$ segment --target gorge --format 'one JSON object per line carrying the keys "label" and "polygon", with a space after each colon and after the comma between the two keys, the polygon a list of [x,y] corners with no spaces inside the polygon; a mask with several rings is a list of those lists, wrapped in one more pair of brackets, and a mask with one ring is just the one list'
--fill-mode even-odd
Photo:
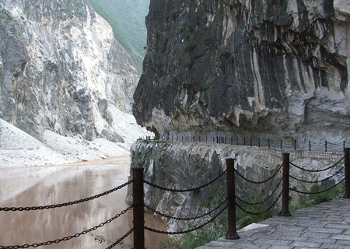
{"label": "gorge", "polygon": [[[350,9],[346,0],[286,0],[280,1],[252,0],[178,0],[160,1],[152,0],[146,22],[148,30],[147,50],[142,74],[134,95],[133,113],[138,123],[154,133],[159,141],[138,141],[132,148],[132,167],[144,167],[146,179],[159,185],[173,188],[198,186],[213,178],[225,169],[225,158],[234,158],[236,167],[255,180],[263,179],[274,171],[281,162],[283,150],[262,150],[256,147],[248,148],[227,144],[205,143],[191,140],[195,137],[208,137],[225,136],[240,139],[281,139],[285,141],[296,140],[306,151],[310,140],[322,145],[326,139],[329,143],[349,145],[350,103],[349,87],[350,51]],[[221,182],[213,189],[198,193],[173,195],[166,191],[145,189],[147,204],[158,211],[175,216],[189,216],[207,211],[209,206],[213,207],[225,194],[221,187],[225,183]],[[296,162],[308,168],[318,168],[332,163],[329,159],[311,157],[305,158],[293,158]],[[173,232],[193,226],[170,219],[169,228]],[[237,186],[246,197],[251,190],[238,182]],[[341,159],[342,149],[341,145],[333,156]],[[271,193],[273,184],[264,188],[263,193]],[[305,174],[305,178],[314,179],[314,176]],[[187,140],[182,142],[181,137],[191,138]],[[208,230],[218,230],[219,225]]]}

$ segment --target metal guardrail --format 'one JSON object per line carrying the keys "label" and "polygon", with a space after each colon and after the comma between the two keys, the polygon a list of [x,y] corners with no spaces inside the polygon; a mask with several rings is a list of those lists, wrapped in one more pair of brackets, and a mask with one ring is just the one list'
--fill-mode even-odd
{"label": "metal guardrail", "polygon": [[224,136],[220,135],[214,136],[203,136],[179,135],[177,136],[172,135],[165,137],[160,138],[162,139],[157,139],[154,137],[146,136],[148,137],[141,137],[138,139],[149,141],[155,141],[178,142],[191,142],[210,143],[223,144],[247,146],[264,147],[269,149],[292,150],[300,150],[318,152],[341,152],[345,147],[349,146],[350,143],[345,141],[341,141],[338,143],[334,143],[327,140],[323,142],[315,142],[310,140],[308,141],[301,142],[295,139],[289,138],[279,139],[250,137],[248,138],[244,137],[232,136]]}

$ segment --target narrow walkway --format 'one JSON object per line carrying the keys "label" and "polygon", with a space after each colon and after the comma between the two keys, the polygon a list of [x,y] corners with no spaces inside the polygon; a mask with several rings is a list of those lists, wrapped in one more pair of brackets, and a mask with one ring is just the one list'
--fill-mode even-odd
{"label": "narrow walkway", "polygon": [[203,246],[196,249],[229,249],[233,248],[248,249],[290,249],[309,248],[350,249],[350,200],[346,199],[339,199],[323,203],[310,207],[300,209],[292,213],[292,217],[281,217],[279,216],[271,218],[259,223],[263,227],[245,231],[238,231],[240,238],[239,240],[232,240],[220,239]]}

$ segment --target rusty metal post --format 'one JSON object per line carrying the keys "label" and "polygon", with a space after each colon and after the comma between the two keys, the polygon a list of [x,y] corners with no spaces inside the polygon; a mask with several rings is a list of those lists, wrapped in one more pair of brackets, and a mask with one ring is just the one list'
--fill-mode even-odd
{"label": "rusty metal post", "polygon": [[291,215],[289,211],[289,159],[290,153],[283,153],[283,173],[282,192],[282,210],[280,213],[281,216],[291,216]]}
{"label": "rusty metal post", "polygon": [[325,140],[325,152],[329,151],[328,150],[328,149],[327,146],[328,148],[327,141],[327,140]]}
{"label": "rusty metal post", "polygon": [[133,175],[133,215],[134,237],[134,249],[143,249],[145,248],[144,241],[145,241],[144,236],[144,198],[143,179],[144,169],[142,168],[134,168],[132,169]]}
{"label": "rusty metal post", "polygon": [[344,148],[344,158],[345,176],[345,193],[344,198],[349,199],[350,199],[350,163],[349,148]]}
{"label": "rusty metal post", "polygon": [[240,238],[238,234],[237,235],[236,224],[236,207],[235,186],[235,179],[234,174],[235,176],[234,167],[234,159],[226,159],[227,175],[227,180],[226,178],[227,184],[227,192],[228,204],[227,208],[228,220],[228,230],[225,238],[231,240],[235,240]]}

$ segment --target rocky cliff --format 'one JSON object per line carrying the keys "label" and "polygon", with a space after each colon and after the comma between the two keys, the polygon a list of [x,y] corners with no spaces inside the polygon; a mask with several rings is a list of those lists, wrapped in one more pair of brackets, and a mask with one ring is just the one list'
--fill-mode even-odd
{"label": "rocky cliff", "polygon": [[160,136],[188,132],[200,134],[216,131],[265,136],[293,137],[299,140],[304,139],[339,141],[345,140],[349,137],[350,109],[349,75],[350,71],[350,8],[347,0],[284,0],[278,1],[252,0],[175,0],[161,1],[151,0],[150,11],[146,19],[148,34],[147,54],[144,63],[144,70],[135,93],[133,111],[139,124],[147,127]]}
{"label": "rocky cliff", "polygon": [[114,39],[112,30],[107,22],[82,0],[52,0],[48,1],[38,0],[0,0],[0,118],[6,120],[43,142],[43,131],[49,130],[63,136],[81,135],[88,140],[98,137],[107,139],[113,142],[131,141],[141,134],[135,130],[134,134],[124,130],[125,126],[130,126],[130,119],[126,113],[131,113],[132,95],[137,83],[139,75],[137,68],[120,44]]}

